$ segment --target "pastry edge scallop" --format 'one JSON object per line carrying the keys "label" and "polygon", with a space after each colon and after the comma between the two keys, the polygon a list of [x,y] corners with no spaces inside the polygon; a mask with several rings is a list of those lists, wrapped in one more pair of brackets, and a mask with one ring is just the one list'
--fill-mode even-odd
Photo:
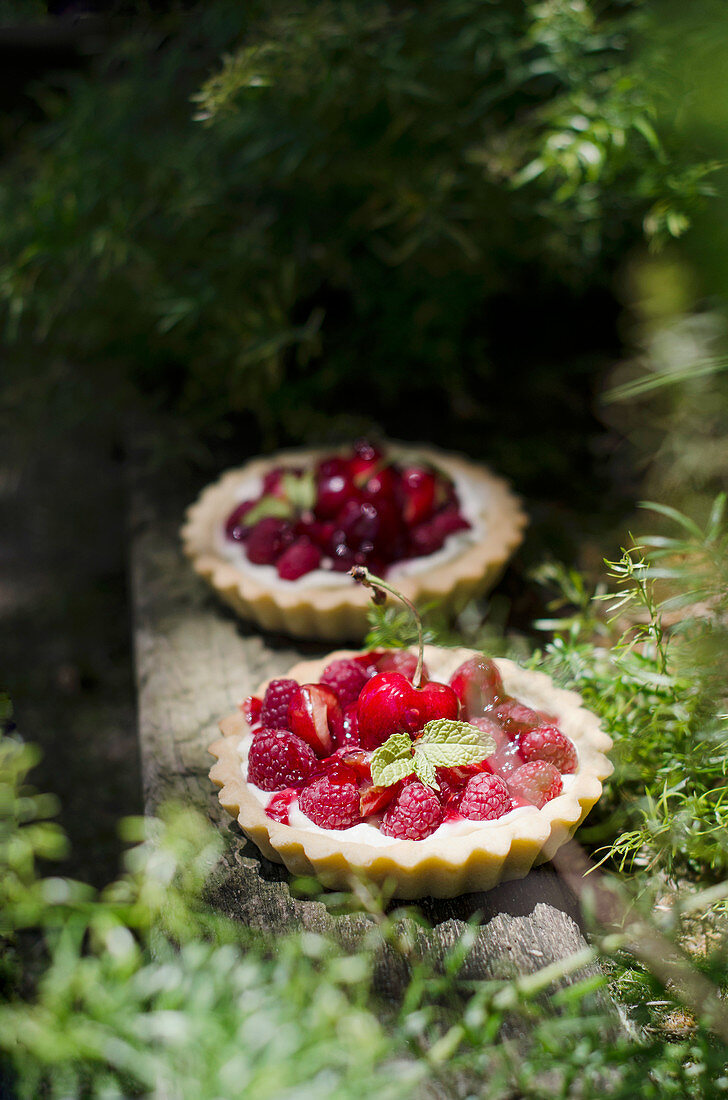
{"label": "pastry edge scallop", "polygon": [[[329,888],[348,888],[358,876],[377,886],[394,883],[393,896],[407,900],[425,896],[452,897],[462,893],[486,890],[500,882],[525,876],[534,865],[548,861],[581,824],[602,793],[602,783],[614,770],[605,754],[612,746],[612,739],[602,730],[597,716],[583,707],[580,695],[557,687],[546,673],[522,669],[509,659],[495,658],[509,694],[526,695],[532,706],[546,707],[577,745],[580,764],[570,788],[538,811],[539,819],[519,817],[465,834],[435,840],[399,841],[384,848],[346,839],[346,829],[327,835],[279,823],[268,817],[262,804],[251,794],[242,773],[238,743],[249,727],[241,711],[220,721],[222,736],[208,748],[217,759],[209,776],[219,789],[219,802],[268,859],[285,865],[292,874],[314,876]],[[303,682],[312,682],[330,661],[357,652],[346,650],[294,666],[286,675]],[[433,675],[437,675],[440,655],[446,654],[454,668],[476,652],[468,649],[449,650],[426,646],[425,659]],[[263,694],[267,682],[255,693]]]}
{"label": "pastry edge scallop", "polygon": [[[241,617],[269,630],[304,638],[316,638],[329,641],[360,638],[367,632],[369,595],[362,587],[338,588],[309,587],[271,590],[267,585],[239,569],[219,552],[216,541],[220,525],[238,502],[237,489],[242,476],[263,476],[272,466],[297,461],[314,461],[332,452],[322,449],[283,451],[228,471],[204,490],[187,511],[181,534],[183,548],[193,567]],[[401,592],[415,602],[437,601],[447,611],[459,611],[469,600],[478,597],[495,584],[522,538],[527,519],[520,502],[504,479],[462,457],[427,447],[406,447],[392,443],[387,446],[393,457],[415,451],[417,455],[448,472],[466,476],[472,483],[481,485],[485,492],[494,521],[488,525],[483,538],[452,559],[429,570],[396,579]]]}

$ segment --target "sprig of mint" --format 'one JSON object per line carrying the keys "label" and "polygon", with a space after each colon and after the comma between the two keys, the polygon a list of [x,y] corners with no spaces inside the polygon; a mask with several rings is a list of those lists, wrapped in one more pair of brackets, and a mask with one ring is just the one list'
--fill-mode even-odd
{"label": "sprig of mint", "polygon": [[282,495],[267,494],[261,497],[257,502],[244,516],[245,525],[251,527],[264,518],[292,519],[296,513],[313,509],[316,499],[316,485],[313,471],[305,471],[299,474],[291,471],[283,474],[281,481]]}
{"label": "sprig of mint", "polygon": [[425,784],[439,790],[435,768],[440,767],[458,767],[483,761],[494,752],[496,747],[493,737],[468,723],[450,719],[438,719],[427,723],[420,737],[413,742],[407,733],[396,733],[390,736],[386,742],[374,751],[371,761],[372,782],[376,786],[389,786],[413,774]]}
{"label": "sprig of mint", "polygon": [[291,472],[284,473],[282,479],[282,486],[284,494],[292,506],[297,510],[306,511],[312,510],[316,502],[316,485],[313,471],[305,471],[299,474]]}
{"label": "sprig of mint", "polygon": [[251,527],[264,518],[272,518],[287,519],[293,516],[293,509],[290,501],[268,494],[260,498],[260,499],[244,516],[245,525]]}

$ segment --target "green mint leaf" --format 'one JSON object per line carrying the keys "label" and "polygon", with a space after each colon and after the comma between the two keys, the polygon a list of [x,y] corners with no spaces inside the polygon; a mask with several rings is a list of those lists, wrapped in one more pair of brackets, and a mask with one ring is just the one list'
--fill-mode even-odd
{"label": "green mint leaf", "polygon": [[413,770],[422,783],[436,790],[440,790],[434,766],[425,753],[420,752],[416,752],[413,763],[414,765]]}
{"label": "green mint leaf", "polygon": [[[370,763],[373,785],[378,786],[387,786],[392,784],[412,772],[414,766],[412,755],[412,741],[407,733],[396,733],[374,751]],[[397,762],[407,766],[407,770],[402,775],[398,774],[401,769],[393,767]],[[396,774],[396,778],[390,777]]]}
{"label": "green mint leaf", "polygon": [[392,785],[412,774],[416,771],[416,761],[411,755],[406,758],[400,758],[385,766],[377,772],[377,780],[375,785],[384,787]]}
{"label": "green mint leaf", "polygon": [[289,502],[278,497],[270,495],[265,495],[245,514],[244,521],[246,526],[253,526],[260,520],[266,518],[274,518],[287,519],[292,517],[293,509]]}
{"label": "green mint leaf", "polygon": [[310,511],[314,507],[316,500],[316,485],[313,471],[307,471],[301,474],[289,473],[283,474],[282,481],[283,492],[294,509],[304,511]]}
{"label": "green mint leaf", "polygon": [[491,735],[483,732],[477,727],[466,722],[450,719],[437,719],[427,723],[422,734],[417,743],[473,745],[482,745],[488,749],[486,755],[490,755],[496,748],[495,742]]}
{"label": "green mint leaf", "polygon": [[437,789],[435,768],[440,767],[457,767],[480,762],[492,754],[496,746],[493,738],[469,723],[448,719],[437,719],[426,724],[422,736],[414,743],[415,772],[424,783]]}
{"label": "green mint leaf", "polygon": [[417,746],[415,752],[416,758],[421,757],[434,767],[457,767],[479,762],[487,758],[490,753],[486,746],[478,745],[453,744],[428,744]]}

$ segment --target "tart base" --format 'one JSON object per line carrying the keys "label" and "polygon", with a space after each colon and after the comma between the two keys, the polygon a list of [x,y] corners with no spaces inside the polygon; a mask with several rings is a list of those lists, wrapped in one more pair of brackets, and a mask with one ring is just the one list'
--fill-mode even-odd
{"label": "tart base", "polygon": [[[501,881],[523,877],[534,865],[545,862],[567,841],[601,795],[603,781],[614,769],[605,754],[613,745],[594,714],[583,708],[579,694],[557,688],[546,674],[522,669],[508,659],[495,659],[507,691],[530,706],[554,715],[559,726],[577,747],[579,765],[569,789],[541,808],[502,822],[474,823],[472,832],[418,841],[398,841],[382,846],[347,840],[346,831],[316,831],[285,825],[271,819],[250,790],[242,772],[238,744],[250,728],[241,711],[227,717],[219,724],[223,736],[208,749],[217,759],[209,774],[219,789],[219,802],[268,859],[285,865],[293,875],[313,875],[327,887],[347,890],[356,879],[363,879],[399,898],[452,897],[462,893],[487,890]],[[425,659],[432,676],[446,681],[459,665],[475,654],[472,650],[426,646]],[[354,655],[354,651],[339,651],[319,660],[297,664],[286,674],[300,682],[315,682],[330,660]],[[263,695],[267,682],[255,694]]]}
{"label": "tart base", "polygon": [[[220,532],[227,516],[239,501],[239,486],[242,478],[261,477],[276,465],[313,463],[332,452],[328,449],[284,451],[224,473],[217,482],[207,488],[189,509],[181,534],[184,551],[195,569],[236,613],[266,630],[304,638],[337,641],[362,638],[368,629],[369,593],[356,585],[331,587],[283,582],[274,589],[247,569],[237,568],[219,549]],[[483,594],[496,583],[513,551],[520,544],[527,520],[520,503],[506,483],[484,467],[431,448],[387,444],[387,452],[394,458],[415,453],[452,476],[467,478],[483,501],[479,517],[485,524],[484,537],[449,560],[417,573],[393,577],[398,588],[413,602],[436,601],[447,613],[456,614],[468,601]]]}

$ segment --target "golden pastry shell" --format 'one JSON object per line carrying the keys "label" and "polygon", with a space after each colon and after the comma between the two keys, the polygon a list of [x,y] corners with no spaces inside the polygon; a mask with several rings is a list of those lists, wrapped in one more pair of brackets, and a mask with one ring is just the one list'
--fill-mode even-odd
{"label": "golden pastry shell", "polygon": [[[261,477],[276,465],[308,465],[333,452],[329,449],[283,451],[224,473],[217,481],[205,489],[188,511],[181,534],[184,551],[195,569],[240,616],[266,630],[285,633],[296,637],[334,641],[362,638],[368,629],[369,592],[355,584],[330,587],[281,582],[274,587],[247,570],[237,568],[220,550],[221,530],[228,515],[240,501],[239,486],[242,478]],[[449,560],[411,575],[393,575],[393,581],[405,596],[417,603],[436,601],[446,612],[457,613],[470,600],[483,594],[496,582],[513,552],[520,543],[527,520],[519,501],[506,482],[487,469],[460,457],[430,448],[399,445],[387,443],[387,453],[393,457],[415,456],[431,463],[452,476],[465,476],[483,501],[479,516],[486,522],[483,537]]]}
{"label": "golden pastry shell", "polygon": [[[282,824],[268,817],[263,806],[249,790],[242,772],[238,744],[249,728],[240,710],[219,723],[223,736],[209,747],[217,760],[209,774],[219,789],[219,801],[266,857],[285,866],[294,875],[316,876],[326,887],[347,889],[356,877],[392,890],[393,896],[406,899],[428,896],[451,897],[466,892],[486,890],[500,881],[523,877],[534,865],[547,861],[577,828],[602,794],[602,782],[614,770],[606,755],[613,743],[601,728],[597,716],[584,708],[579,694],[557,688],[547,674],[522,668],[510,660],[497,658],[506,691],[531,706],[554,716],[558,725],[577,747],[579,766],[567,790],[538,810],[506,817],[502,822],[474,823],[472,832],[418,841],[399,841],[383,846],[347,839],[347,830],[318,832]],[[425,659],[432,677],[446,681],[460,664],[475,654],[472,650],[426,646]],[[317,681],[326,664],[337,658],[355,655],[353,651],[339,651],[319,660],[299,663],[286,674],[302,683]],[[264,694],[267,681],[255,693]]]}

